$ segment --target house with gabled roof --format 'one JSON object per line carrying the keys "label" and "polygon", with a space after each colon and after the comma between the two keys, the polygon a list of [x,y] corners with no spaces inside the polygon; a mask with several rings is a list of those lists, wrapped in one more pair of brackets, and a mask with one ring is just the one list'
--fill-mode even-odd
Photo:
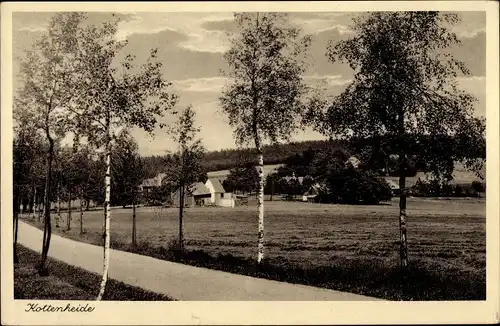
{"label": "house with gabled roof", "polygon": [[[186,191],[184,195],[184,206],[201,206],[210,205],[211,191],[201,182],[197,182],[190,185]],[[180,189],[178,189],[172,193],[170,198],[171,204],[175,206],[179,206],[180,202]]]}
{"label": "house with gabled roof", "polygon": [[225,192],[225,191],[220,180],[216,178],[210,178],[206,181],[205,185],[209,190],[211,194],[211,198],[210,199],[212,204],[217,206],[221,206],[224,204],[226,204],[224,199],[228,199],[232,197],[231,194]]}
{"label": "house with gabled roof", "polygon": [[152,189],[160,187],[162,184],[162,180],[166,177],[166,173],[159,173],[159,174],[152,178],[147,179],[143,180],[143,181],[139,187],[140,191],[146,193],[147,193],[153,190]]}

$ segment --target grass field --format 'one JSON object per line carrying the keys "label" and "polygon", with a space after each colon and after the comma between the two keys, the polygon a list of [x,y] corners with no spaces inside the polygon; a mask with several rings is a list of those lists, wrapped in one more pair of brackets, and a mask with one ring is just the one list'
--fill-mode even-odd
{"label": "grass field", "polygon": [[[309,269],[339,264],[356,264],[390,266],[398,266],[398,199],[384,205],[372,206],[338,205],[275,201],[265,203],[266,257],[271,264]],[[408,201],[408,240],[410,260],[432,271],[446,274],[449,270],[462,273],[471,273],[480,279],[485,279],[485,199],[475,199],[441,200],[411,197]],[[186,247],[191,250],[200,249],[212,255],[229,254],[238,257],[256,259],[257,210],[251,201],[249,206],[232,208],[201,207],[185,209],[184,230]],[[143,207],[137,211],[137,228],[138,242],[147,247],[168,247],[170,241],[176,237],[178,232],[178,211],[174,208],[163,208]],[[101,236],[103,211],[85,212],[84,219],[85,234],[79,235],[78,213],[73,214],[72,230],[66,232],[62,226],[54,232],[77,240],[98,244],[102,242]],[[117,249],[130,242],[132,209],[113,209],[112,214],[112,242]]]}

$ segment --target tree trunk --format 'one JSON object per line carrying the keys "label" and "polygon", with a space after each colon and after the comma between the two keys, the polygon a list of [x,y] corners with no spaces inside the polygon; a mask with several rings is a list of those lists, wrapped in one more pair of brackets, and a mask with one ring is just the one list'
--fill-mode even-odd
{"label": "tree trunk", "polygon": [[80,198],[80,234],[83,234],[84,233],[83,224],[83,200],[84,199]]}
{"label": "tree trunk", "polygon": [[17,251],[18,228],[19,210],[19,191],[18,186],[15,186],[14,204],[15,206],[13,211],[14,225],[14,240],[13,244],[14,256],[14,264],[20,263],[19,262]]}
{"label": "tree trunk", "polygon": [[89,211],[90,203],[90,199],[87,198],[86,201],[86,209],[84,210]]}
{"label": "tree trunk", "polygon": [[60,198],[58,193],[57,200],[57,206],[56,210],[57,208],[56,223],[56,228],[59,228],[60,226],[60,221],[61,217],[60,210]]}
{"label": "tree trunk", "polygon": [[273,199],[274,189],[274,180],[275,179],[271,178],[271,190],[270,201],[274,200]]}
{"label": "tree trunk", "polygon": [[406,160],[404,155],[400,155],[400,159],[399,174],[400,172],[399,181],[399,187],[401,192],[399,206],[400,210],[399,217],[400,239],[400,258],[401,266],[405,269],[408,265],[408,250],[407,241],[406,210],[406,206],[407,192],[405,183],[406,179]]}
{"label": "tree trunk", "polygon": [[110,176],[111,160],[111,135],[110,120],[109,115],[106,120],[107,136],[108,137],[106,145],[106,164],[105,187],[104,219],[104,241],[103,264],[103,273],[99,293],[96,300],[99,301],[103,298],[105,290],[108,277],[109,264],[110,258],[109,259],[110,249],[110,221],[111,217],[110,206],[110,200],[111,180]]}
{"label": "tree trunk", "polygon": [[71,228],[71,208],[72,210],[71,204],[72,200],[71,185],[69,188],[69,195],[68,206],[67,223],[67,230],[69,231]]}
{"label": "tree trunk", "polygon": [[264,186],[263,159],[263,152],[259,141],[256,138],[256,147],[258,154],[258,166],[259,184],[258,195],[257,197],[259,214],[258,221],[258,256],[257,261],[259,265],[264,258]]}
{"label": "tree trunk", "polygon": [[183,235],[183,217],[185,193],[185,188],[184,184],[181,184],[180,191],[180,195],[179,216],[179,245],[178,243],[180,253],[182,253],[184,249],[183,242],[184,242]]}
{"label": "tree trunk", "polygon": [[133,204],[132,229],[132,246],[135,247],[137,246],[136,231],[136,204],[134,199]]}
{"label": "tree trunk", "polygon": [[43,197],[39,196],[41,197],[39,203],[38,208],[37,212],[38,210],[38,221],[40,224],[41,220],[41,217],[43,213]]}
{"label": "tree trunk", "polygon": [[34,186],[33,199],[32,210],[33,216],[32,214],[33,221],[36,217],[36,187]]}
{"label": "tree trunk", "polygon": [[47,172],[45,188],[44,219],[44,241],[42,249],[42,254],[41,261],[38,272],[42,276],[47,276],[48,272],[46,266],[45,266],[47,258],[50,245],[52,228],[51,230],[50,203],[50,189],[52,174],[52,167],[53,157],[54,143],[47,130],[47,137],[49,141],[48,159],[47,168]]}

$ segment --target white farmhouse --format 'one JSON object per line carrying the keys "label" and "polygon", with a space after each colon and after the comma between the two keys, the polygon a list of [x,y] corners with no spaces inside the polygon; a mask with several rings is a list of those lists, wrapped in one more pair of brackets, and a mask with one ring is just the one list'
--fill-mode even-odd
{"label": "white farmhouse", "polygon": [[226,193],[219,179],[215,178],[210,178],[206,181],[205,185],[209,190],[211,194],[210,203],[216,206],[229,207],[235,207],[235,201],[231,193]]}

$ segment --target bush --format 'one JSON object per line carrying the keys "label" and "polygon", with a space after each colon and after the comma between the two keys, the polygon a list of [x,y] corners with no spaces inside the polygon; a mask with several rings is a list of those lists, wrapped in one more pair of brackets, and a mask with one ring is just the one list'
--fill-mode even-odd
{"label": "bush", "polygon": [[334,171],[328,175],[326,182],[327,187],[320,195],[321,202],[333,202],[351,204],[377,204],[381,201],[386,201],[392,199],[392,191],[386,181],[375,174],[371,172],[364,171],[351,167],[338,171]]}
{"label": "bush", "polygon": [[464,190],[462,186],[460,185],[456,185],[454,188],[454,196],[457,197],[463,197],[464,195]]}
{"label": "bush", "polygon": [[480,189],[481,184],[478,185],[473,183],[471,184],[441,184],[435,180],[430,182],[418,180],[413,187],[412,191],[412,195],[422,197],[478,197],[480,192],[476,189]]}
{"label": "bush", "polygon": [[486,190],[486,184],[482,182],[477,181],[473,181],[471,184],[472,189],[479,193],[481,192],[485,192]]}

